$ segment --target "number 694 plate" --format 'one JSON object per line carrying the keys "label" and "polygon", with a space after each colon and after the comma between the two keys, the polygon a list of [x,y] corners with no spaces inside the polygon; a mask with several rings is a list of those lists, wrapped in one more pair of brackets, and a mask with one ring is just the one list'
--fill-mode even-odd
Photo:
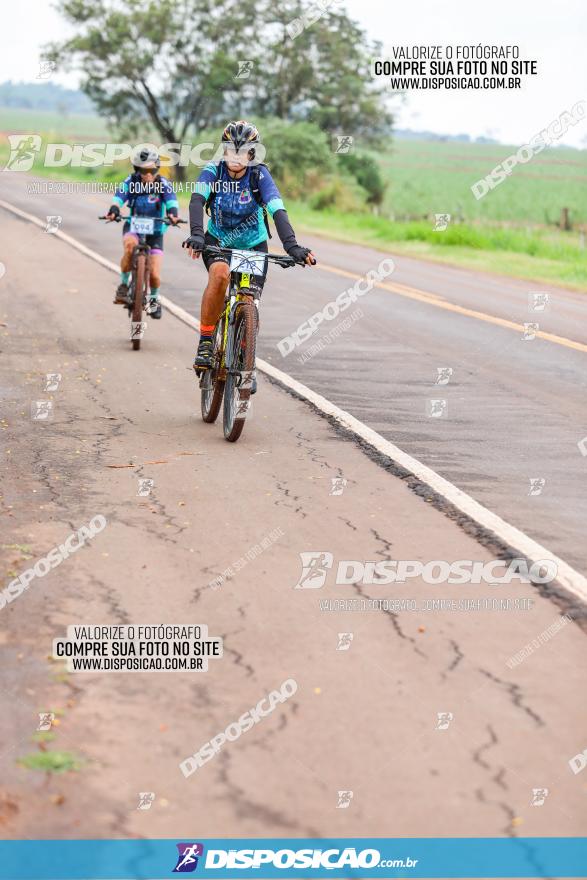
{"label": "number 694 plate", "polygon": [[132,217],[130,223],[130,231],[134,233],[146,235],[153,234],[155,219],[146,217]]}

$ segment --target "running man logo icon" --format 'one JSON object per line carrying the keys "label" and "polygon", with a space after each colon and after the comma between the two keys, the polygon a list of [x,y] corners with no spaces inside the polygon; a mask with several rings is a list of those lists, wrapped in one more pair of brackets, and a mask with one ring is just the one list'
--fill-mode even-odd
{"label": "running man logo icon", "polygon": [[538,788],[532,790],[533,792],[531,803],[532,806],[541,806],[544,804],[545,800],[548,795],[549,791],[547,788]]}
{"label": "running man logo icon", "polygon": [[239,68],[235,78],[242,79],[248,79],[251,73],[253,61],[251,60],[238,61]]}
{"label": "running man logo icon", "polygon": [[333,554],[326,551],[311,551],[299,553],[302,566],[302,571],[298,581],[294,588],[297,589],[317,589],[323,587],[326,580],[327,570],[333,566]]}
{"label": "running man logo icon", "polygon": [[51,419],[53,412],[53,402],[49,400],[39,400],[31,402],[31,417],[33,420],[44,421]]}
{"label": "running man logo icon", "polygon": [[353,632],[349,632],[345,633],[338,633],[338,640],[337,649],[338,651],[349,650],[354,636]]}
{"label": "running man logo icon", "polygon": [[453,713],[449,712],[437,712],[437,723],[435,729],[440,730],[447,730],[450,724],[453,719]]}
{"label": "running man logo icon", "polygon": [[530,341],[536,339],[536,334],[539,329],[539,324],[535,322],[524,322],[524,331],[522,339],[525,341]]}
{"label": "running man logo icon", "polygon": [[345,488],[347,484],[347,479],[343,477],[337,476],[339,477],[331,477],[331,490],[329,494],[332,496],[338,496],[342,495]]}
{"label": "running man logo icon", "polygon": [[550,304],[550,294],[544,292],[528,293],[528,303],[529,311],[539,311],[541,312],[548,311]]}
{"label": "running man logo icon", "polygon": [[39,724],[36,731],[48,731],[51,729],[55,716],[55,714],[51,712],[47,712],[43,713],[39,713]]}
{"label": "running man logo icon", "polygon": [[56,71],[57,67],[56,62],[49,60],[39,62],[39,73],[35,79],[45,80],[49,79],[54,72]]}
{"label": "running man logo icon", "polygon": [[62,376],[60,373],[47,373],[46,376],[45,388],[43,389],[46,391],[57,391],[59,387],[59,383],[61,382]]}
{"label": "running man logo icon", "polygon": [[198,858],[202,856],[204,851],[204,846],[200,843],[178,843],[176,845],[179,853],[176,865],[172,872],[194,872],[198,863]]}
{"label": "running man logo icon", "polygon": [[252,403],[250,399],[246,400],[238,400],[235,415],[235,419],[249,417],[249,420],[252,412]]}
{"label": "running man logo icon", "polygon": [[454,371],[452,367],[437,367],[437,376],[435,382],[436,385],[447,385],[452,377]]}
{"label": "running man logo icon", "polygon": [[445,399],[431,399],[426,402],[426,413],[429,418],[433,418],[440,419],[447,418],[448,410],[448,401]]}
{"label": "running man logo icon", "polygon": [[62,221],[62,215],[46,215],[47,222],[45,228],[45,232],[51,234],[56,233],[59,229],[61,225]]}
{"label": "running man logo icon", "polygon": [[19,134],[15,135],[8,135],[8,139],[11,152],[6,166],[6,170],[21,171],[30,171],[33,165],[35,158],[41,147],[42,140],[40,135],[26,135]]}
{"label": "running man logo icon", "polygon": [[546,478],[529,478],[529,487],[528,496],[537,496],[541,494],[546,482]]}
{"label": "running man logo icon", "polygon": [[137,808],[139,810],[149,810],[154,802],[156,796],[154,792],[139,792],[139,802]]}
{"label": "running man logo icon", "polygon": [[451,219],[451,214],[440,214],[436,213],[435,216],[435,224],[432,231],[444,231],[447,229]]}
{"label": "running man logo icon", "polygon": [[346,154],[350,152],[352,148],[353,144],[353,137],[349,135],[336,135],[337,142],[335,152],[339,154]]}
{"label": "running man logo icon", "polygon": [[350,804],[353,797],[353,791],[345,790],[338,791],[338,797],[337,808],[342,809],[349,808]]}

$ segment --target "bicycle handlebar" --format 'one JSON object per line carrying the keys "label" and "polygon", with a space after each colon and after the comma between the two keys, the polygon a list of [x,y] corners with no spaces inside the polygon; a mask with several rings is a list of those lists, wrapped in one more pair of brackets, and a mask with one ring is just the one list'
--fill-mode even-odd
{"label": "bicycle handlebar", "polygon": [[[109,222],[120,222],[124,220],[130,220],[132,215],[124,215],[118,214],[112,221],[108,215],[102,215],[97,218],[101,220],[106,220]],[[167,217],[163,218],[159,218],[155,217],[154,220],[169,226],[174,226],[186,224],[187,222],[186,220],[178,219],[175,224],[170,221]]]}
{"label": "bicycle handlebar", "polygon": [[[259,251],[254,253],[267,259],[284,268],[292,267],[296,265],[296,261],[292,257],[285,255],[278,255]],[[233,248],[225,248],[214,245],[208,245],[204,247],[202,252],[212,256],[223,256],[230,257],[233,252]],[[247,250],[246,248],[235,248],[236,251]]]}

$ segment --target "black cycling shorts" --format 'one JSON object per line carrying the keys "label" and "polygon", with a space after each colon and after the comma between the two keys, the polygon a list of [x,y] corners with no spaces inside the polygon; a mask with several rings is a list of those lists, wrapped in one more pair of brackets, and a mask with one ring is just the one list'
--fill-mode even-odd
{"label": "black cycling shorts", "polygon": [[[145,240],[153,252],[163,252],[163,233],[162,232],[144,236]],[[130,222],[126,221],[123,226],[123,237],[129,234],[136,238],[138,244],[138,234],[130,232]]]}
{"label": "black cycling shorts", "polygon": [[[223,262],[229,265],[230,261],[229,256],[209,255],[203,253],[203,262],[208,272],[213,262]],[[254,280],[256,285],[259,289],[263,288],[266,279],[268,262],[265,262],[265,268],[263,276],[254,276]],[[254,246],[242,250],[260,251],[264,253],[268,253],[268,248],[267,239]],[[205,246],[209,245],[220,246],[219,240],[208,232],[206,231],[204,240]]]}

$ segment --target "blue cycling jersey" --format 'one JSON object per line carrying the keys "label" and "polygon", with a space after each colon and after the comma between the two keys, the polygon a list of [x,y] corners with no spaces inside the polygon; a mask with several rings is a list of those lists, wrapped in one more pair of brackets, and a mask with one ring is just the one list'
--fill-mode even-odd
{"label": "blue cycling jersey", "polygon": [[[267,239],[262,207],[258,204],[253,195],[250,184],[251,166],[239,180],[230,177],[225,162],[206,164],[195,185],[195,192],[201,195],[207,200],[212,191],[215,192],[208,228],[208,232],[220,241],[221,245],[239,248],[251,248]],[[259,171],[259,190],[263,201],[270,216],[284,207],[281,195],[266,166],[260,166]]]}
{"label": "blue cycling jersey", "polygon": [[[130,214],[158,218],[163,218],[170,208],[178,208],[178,202],[171,183],[165,177],[159,176],[151,183],[143,183],[140,174],[132,173],[118,186],[112,202],[122,208],[124,204],[128,204]],[[167,228],[165,224],[156,224],[156,233],[164,233]]]}

